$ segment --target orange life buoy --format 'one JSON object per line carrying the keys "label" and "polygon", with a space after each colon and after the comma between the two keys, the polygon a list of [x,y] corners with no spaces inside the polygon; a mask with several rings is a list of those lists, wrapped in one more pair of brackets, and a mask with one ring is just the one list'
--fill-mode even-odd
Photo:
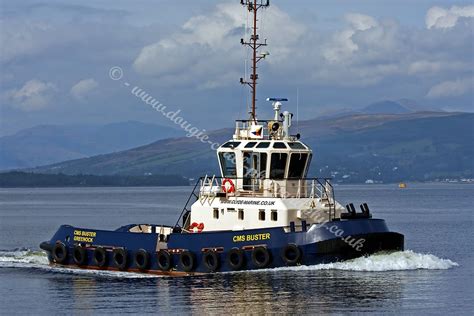
{"label": "orange life buoy", "polygon": [[200,233],[204,228],[204,224],[202,223],[193,222],[188,228],[189,231],[195,232],[194,229],[197,228],[197,232]]}
{"label": "orange life buoy", "polygon": [[[232,180],[227,178],[225,178],[222,182],[222,191],[226,193],[231,193],[235,192],[235,186]],[[229,184],[229,187],[227,187],[227,184]]]}
{"label": "orange life buoy", "polygon": [[197,228],[198,230],[198,232],[202,232],[203,228],[204,230],[204,225],[205,224],[202,223],[198,224]]}

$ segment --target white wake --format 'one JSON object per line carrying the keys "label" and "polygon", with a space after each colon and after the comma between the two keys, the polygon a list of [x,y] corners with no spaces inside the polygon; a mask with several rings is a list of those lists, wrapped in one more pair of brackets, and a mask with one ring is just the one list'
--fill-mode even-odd
{"label": "white wake", "polygon": [[[422,254],[414,252],[410,250],[390,253],[380,253],[347,261],[309,266],[302,266],[260,270],[254,270],[251,272],[274,271],[282,270],[289,271],[324,270],[364,271],[371,272],[417,270],[421,269],[428,270],[443,270],[452,268],[459,265],[449,259],[439,258],[431,254]],[[0,268],[28,268],[39,269],[47,271],[74,274],[95,275],[109,277],[143,278],[158,277],[154,275],[134,273],[110,271],[103,271],[55,267],[49,266],[46,253],[42,251],[32,251],[28,249],[18,249],[10,251],[0,251]]]}
{"label": "white wake", "polygon": [[443,270],[458,266],[458,264],[448,259],[442,259],[430,254],[424,254],[416,253],[410,250],[390,253],[379,253],[366,257],[362,257],[343,262],[332,263],[301,267],[302,269],[323,270],[334,270],[357,271],[371,271],[375,272],[384,271],[417,270],[419,269],[434,270]]}
{"label": "white wake", "polygon": [[125,278],[154,278],[159,276],[149,274],[145,274],[126,272],[112,271],[96,270],[78,269],[50,266],[47,255],[44,251],[32,251],[28,249],[18,249],[11,251],[0,251],[0,268],[13,268],[34,269],[38,269],[47,272],[53,272],[69,274],[75,274],[106,277]]}

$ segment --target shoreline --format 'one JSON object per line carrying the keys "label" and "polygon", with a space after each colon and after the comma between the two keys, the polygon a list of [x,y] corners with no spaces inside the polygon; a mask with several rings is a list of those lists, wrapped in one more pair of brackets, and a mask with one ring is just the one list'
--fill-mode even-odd
{"label": "shoreline", "polygon": [[[181,187],[183,188],[192,187],[194,184],[170,185],[148,185],[143,185],[76,185],[64,186],[60,185],[44,186],[4,186],[0,185],[0,189],[64,189],[69,188],[73,189],[78,188],[177,188]],[[405,188],[400,188],[400,190],[408,190],[411,186],[426,185],[474,185],[474,182],[451,182],[431,181],[426,182],[404,182],[408,186]],[[391,183],[378,183],[374,184],[358,183],[337,183],[332,185],[340,187],[359,186],[368,187],[391,186],[398,186],[399,182],[393,182]]]}

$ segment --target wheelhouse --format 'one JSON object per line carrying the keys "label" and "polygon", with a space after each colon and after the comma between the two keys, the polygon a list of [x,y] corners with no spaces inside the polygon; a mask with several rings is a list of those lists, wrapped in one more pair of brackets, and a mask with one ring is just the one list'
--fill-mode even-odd
{"label": "wheelhouse", "polygon": [[222,177],[233,179],[241,178],[245,180],[255,179],[266,180],[302,179],[306,177],[312,157],[312,152],[306,145],[299,141],[269,140],[254,141],[250,140],[243,140],[241,141],[230,141],[222,145],[217,152]]}

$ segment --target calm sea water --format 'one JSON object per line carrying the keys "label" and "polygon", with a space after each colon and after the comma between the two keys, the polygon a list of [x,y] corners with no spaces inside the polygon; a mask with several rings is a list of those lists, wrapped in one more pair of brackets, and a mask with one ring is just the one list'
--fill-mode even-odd
{"label": "calm sea water", "polygon": [[390,254],[380,254],[347,262],[314,266],[176,278],[154,277],[135,274],[104,272],[91,272],[49,267],[45,255],[38,248],[40,241],[49,240],[60,224],[109,229],[114,229],[123,224],[144,222],[174,224],[191,188],[71,188],[49,189],[0,189],[0,314],[94,314],[141,313],[206,314],[228,313],[341,314],[369,312],[373,313],[434,314],[470,315],[473,309],[473,222],[474,186],[455,184],[409,184],[408,189],[399,189],[393,185],[336,186],[336,197],[343,202],[368,202],[375,217],[385,218],[392,229],[405,234],[407,251]]}

